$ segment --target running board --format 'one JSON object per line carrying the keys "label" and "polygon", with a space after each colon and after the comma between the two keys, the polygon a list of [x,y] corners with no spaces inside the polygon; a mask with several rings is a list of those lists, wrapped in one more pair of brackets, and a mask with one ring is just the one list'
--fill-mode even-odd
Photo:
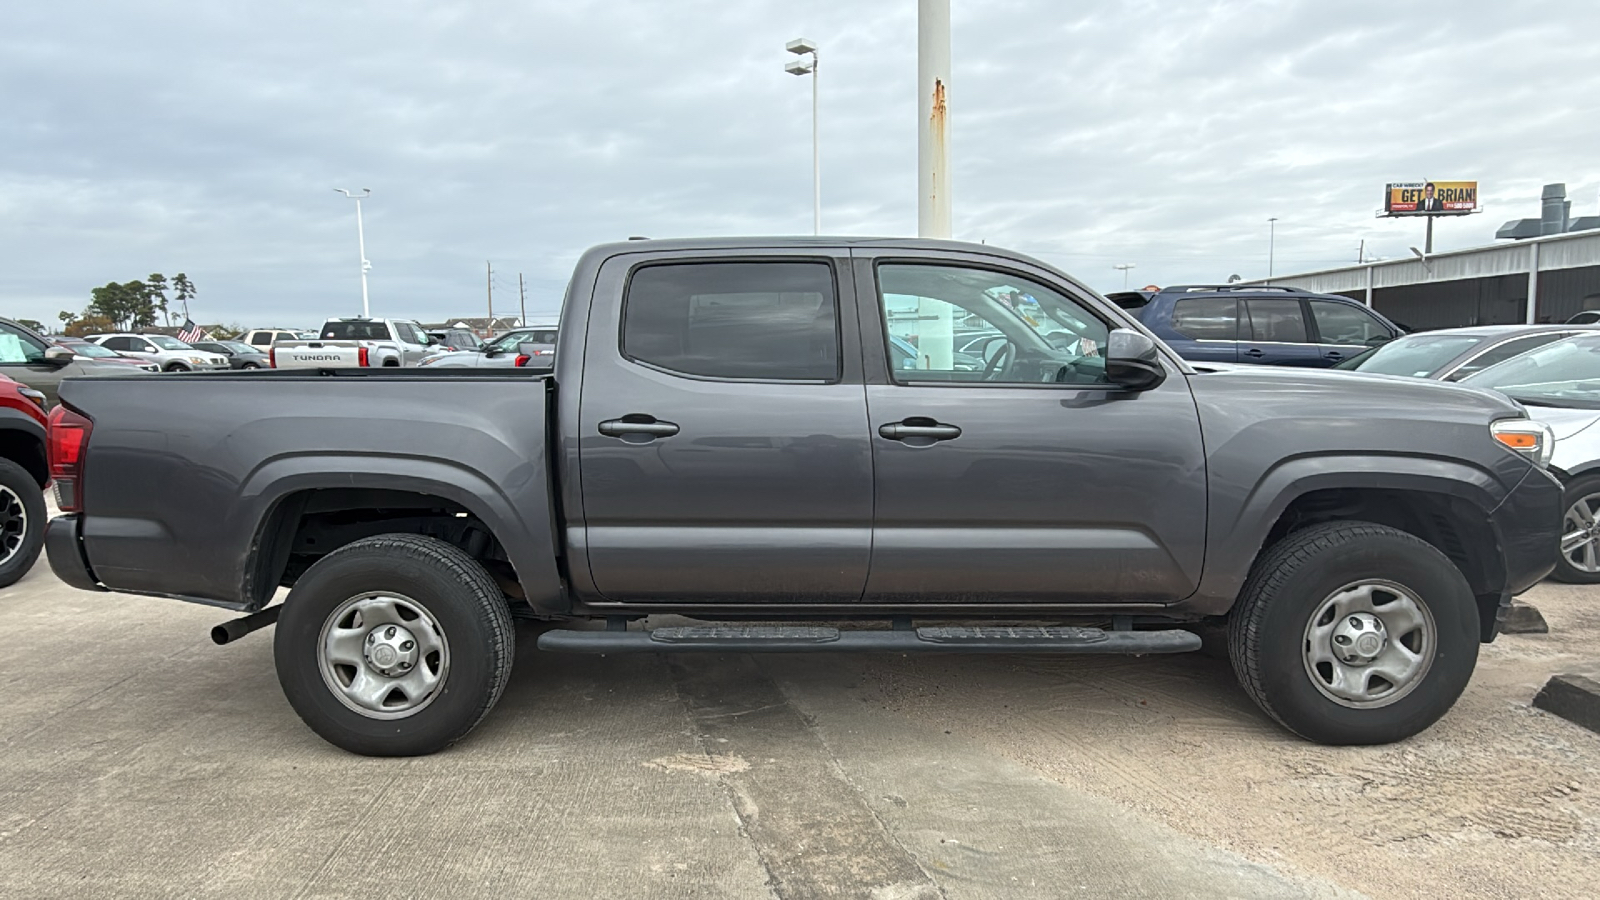
{"label": "running board", "polygon": [[1002,627],[994,626],[920,627],[913,630],[840,630],[831,626],[714,625],[658,628],[650,631],[614,631],[558,629],[541,634],[536,645],[544,651],[606,654],[664,652],[870,652],[1152,654],[1200,650],[1201,637],[1185,630],[1116,631],[1079,627]]}

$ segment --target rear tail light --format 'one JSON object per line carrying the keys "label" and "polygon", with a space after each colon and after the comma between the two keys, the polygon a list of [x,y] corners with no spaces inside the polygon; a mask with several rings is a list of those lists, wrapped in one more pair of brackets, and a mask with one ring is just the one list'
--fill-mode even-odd
{"label": "rear tail light", "polygon": [[361,367],[367,367],[370,365],[369,360],[369,349],[364,346],[358,348],[358,365]]}
{"label": "rear tail light", "polygon": [[269,367],[276,368],[275,353],[275,347],[269,347]]}
{"label": "rear tail light", "polygon": [[59,404],[50,414],[48,426],[48,458],[50,473],[56,489],[58,505],[63,512],[81,512],[82,498],[82,460],[93,426],[92,420]]}

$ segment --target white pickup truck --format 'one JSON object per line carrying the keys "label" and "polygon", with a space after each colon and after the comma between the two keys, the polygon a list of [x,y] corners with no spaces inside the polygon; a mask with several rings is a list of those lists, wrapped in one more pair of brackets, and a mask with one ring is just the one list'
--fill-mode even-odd
{"label": "white pickup truck", "polygon": [[323,324],[315,340],[280,340],[272,342],[270,357],[273,368],[415,367],[431,349],[434,342],[416,321],[357,317],[330,319]]}

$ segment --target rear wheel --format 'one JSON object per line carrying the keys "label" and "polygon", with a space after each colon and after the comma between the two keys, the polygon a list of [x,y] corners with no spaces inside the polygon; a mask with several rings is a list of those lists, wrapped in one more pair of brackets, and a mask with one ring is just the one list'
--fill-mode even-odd
{"label": "rear wheel", "polygon": [[1229,651],[1239,681],[1259,706],[1281,725],[1306,738],[1325,744],[1382,744],[1407,738],[1427,728],[1448,711],[1467,685],[1476,663],[1480,632],[1477,606],[1464,576],[1438,549],[1414,536],[1386,526],[1356,522],[1339,522],[1309,528],[1286,536],[1259,559],[1229,619]]}
{"label": "rear wheel", "polygon": [[24,576],[34,565],[41,550],[47,515],[42,489],[28,471],[12,460],[0,458],[0,587],[9,586]]}
{"label": "rear wheel", "polygon": [[273,648],[279,681],[289,702],[307,725],[329,742],[351,752],[370,756],[411,756],[436,752],[466,735],[489,713],[508,681],[514,650],[514,631],[504,595],[481,565],[456,547],[433,538],[408,534],[389,534],[363,539],[342,547],[315,563],[294,586],[280,615]]}
{"label": "rear wheel", "polygon": [[1600,475],[1588,475],[1575,479],[1565,487],[1563,496],[1564,516],[1560,549],[1553,577],[1560,581],[1575,584],[1600,584]]}

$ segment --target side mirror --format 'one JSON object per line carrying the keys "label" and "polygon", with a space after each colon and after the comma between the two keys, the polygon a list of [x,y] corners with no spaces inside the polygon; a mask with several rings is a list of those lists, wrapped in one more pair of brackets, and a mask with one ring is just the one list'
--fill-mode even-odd
{"label": "side mirror", "polygon": [[75,358],[73,351],[68,348],[56,346],[46,348],[43,359],[46,364],[61,367],[71,364]]}
{"label": "side mirror", "polygon": [[1109,334],[1105,356],[1106,374],[1109,381],[1126,388],[1139,391],[1151,389],[1161,384],[1167,376],[1156,343],[1145,334],[1128,329],[1114,329]]}

